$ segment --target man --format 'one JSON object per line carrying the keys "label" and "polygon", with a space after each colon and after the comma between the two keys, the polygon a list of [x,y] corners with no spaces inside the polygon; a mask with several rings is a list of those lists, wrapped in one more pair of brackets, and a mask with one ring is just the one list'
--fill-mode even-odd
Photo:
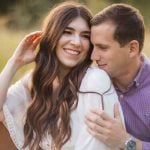
{"label": "man", "polygon": [[127,132],[125,130],[121,122],[120,115],[118,110],[118,106],[116,104],[114,111],[114,118],[111,117],[102,110],[96,109],[95,108],[89,112],[86,117],[86,123],[87,123],[89,132],[94,136],[105,143],[113,147],[118,147],[122,149],[133,150],[150,150],[150,76],[150,62],[141,52],[143,47],[144,39],[144,25],[143,18],[138,10],[129,5],[123,4],[113,4],[103,10],[94,17],[91,22],[92,26],[91,31],[91,40],[94,46],[93,52],[91,58],[98,64],[99,68],[103,69],[109,74],[116,89],[119,99],[120,103],[122,107],[125,119],[125,123]]}

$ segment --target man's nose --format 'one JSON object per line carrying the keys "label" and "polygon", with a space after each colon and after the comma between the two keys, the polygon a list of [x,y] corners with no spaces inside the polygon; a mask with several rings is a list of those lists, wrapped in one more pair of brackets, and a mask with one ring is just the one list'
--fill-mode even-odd
{"label": "man's nose", "polygon": [[95,61],[98,60],[99,60],[99,56],[98,52],[94,47],[91,55],[91,60]]}

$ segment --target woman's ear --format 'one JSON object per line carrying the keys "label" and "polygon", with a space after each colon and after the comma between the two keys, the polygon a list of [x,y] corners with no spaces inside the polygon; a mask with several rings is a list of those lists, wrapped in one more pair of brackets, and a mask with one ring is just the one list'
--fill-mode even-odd
{"label": "woman's ear", "polygon": [[132,40],[131,42],[130,40],[129,47],[130,53],[130,57],[135,57],[133,56],[139,55],[140,52],[139,47],[139,42],[136,40]]}

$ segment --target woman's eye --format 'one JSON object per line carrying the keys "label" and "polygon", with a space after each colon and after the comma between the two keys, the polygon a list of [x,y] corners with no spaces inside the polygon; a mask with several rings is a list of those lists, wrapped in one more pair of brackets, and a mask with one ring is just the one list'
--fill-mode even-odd
{"label": "woman's eye", "polygon": [[90,39],[90,35],[81,35],[85,38]]}

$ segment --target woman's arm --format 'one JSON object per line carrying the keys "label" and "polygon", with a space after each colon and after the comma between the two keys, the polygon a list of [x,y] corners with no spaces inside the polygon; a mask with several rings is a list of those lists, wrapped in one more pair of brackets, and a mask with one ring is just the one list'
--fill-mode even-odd
{"label": "woman's arm", "polygon": [[36,55],[35,50],[37,46],[40,41],[41,35],[41,31],[36,31],[38,32],[34,32],[28,35],[20,42],[13,55],[8,61],[4,68],[0,74],[0,108],[0,119],[2,122],[3,116],[2,108],[6,98],[7,92],[12,80],[18,69],[22,67],[22,66],[31,62],[34,60],[35,56]]}

